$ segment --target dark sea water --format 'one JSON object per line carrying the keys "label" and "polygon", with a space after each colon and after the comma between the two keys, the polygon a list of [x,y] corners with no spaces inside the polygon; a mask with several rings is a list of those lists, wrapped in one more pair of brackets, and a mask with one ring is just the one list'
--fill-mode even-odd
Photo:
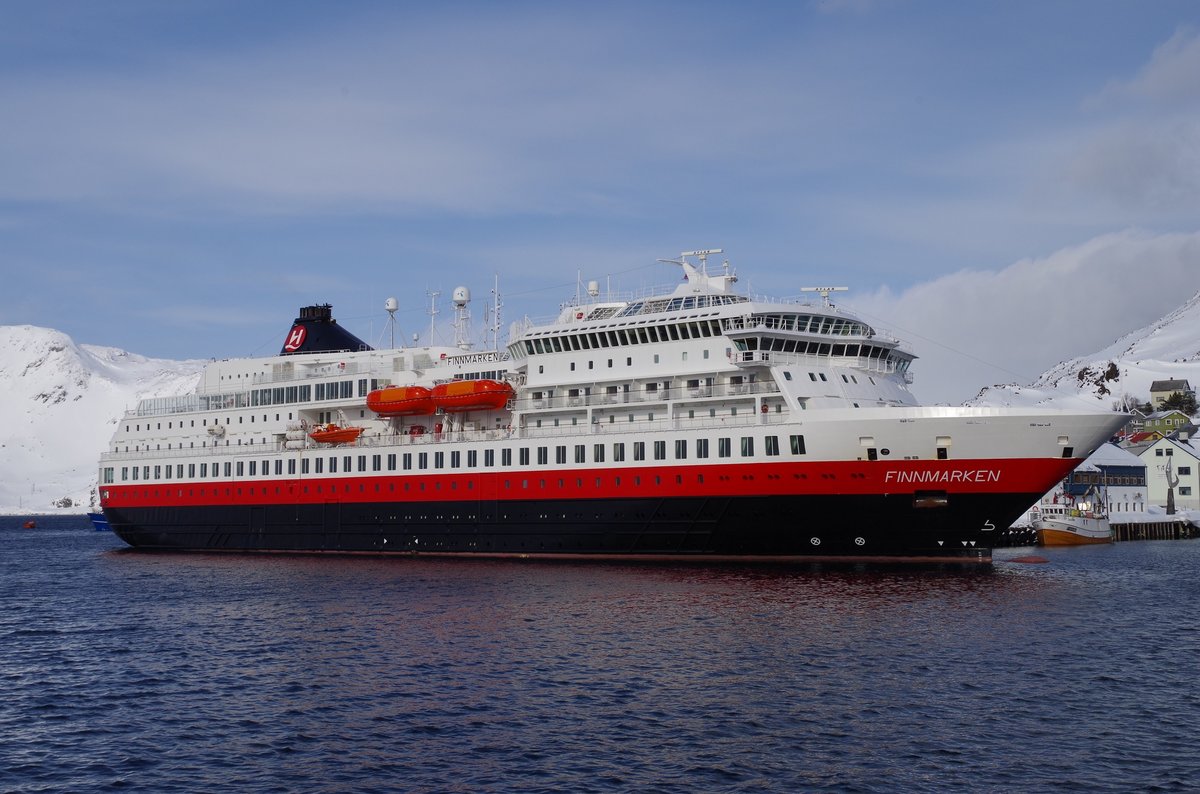
{"label": "dark sea water", "polygon": [[1043,551],[1047,565],[1009,563],[1030,549],[1003,550],[989,570],[691,567],[280,556],[160,555],[126,551],[114,535],[92,531],[85,518],[38,518],[38,529],[21,529],[22,518],[0,518],[0,791],[509,792],[667,791],[1183,791],[1200,787],[1200,541],[1146,542]]}

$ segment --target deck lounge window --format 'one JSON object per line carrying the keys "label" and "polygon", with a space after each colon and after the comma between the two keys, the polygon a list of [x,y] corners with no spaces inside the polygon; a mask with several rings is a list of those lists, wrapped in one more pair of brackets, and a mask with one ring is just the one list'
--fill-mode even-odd
{"label": "deck lounge window", "polygon": [[741,457],[753,457],[754,453],[754,437],[741,437]]}

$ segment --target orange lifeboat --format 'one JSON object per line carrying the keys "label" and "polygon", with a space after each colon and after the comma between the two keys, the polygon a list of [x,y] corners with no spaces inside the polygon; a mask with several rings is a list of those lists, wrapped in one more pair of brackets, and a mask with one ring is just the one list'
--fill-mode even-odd
{"label": "orange lifeboat", "polygon": [[446,413],[464,412],[471,410],[491,410],[504,408],[508,401],[514,394],[512,387],[507,383],[486,379],[478,380],[458,380],[436,385],[432,391],[432,398],[435,405]]}
{"label": "orange lifeboat", "polygon": [[402,387],[389,387],[369,392],[366,398],[366,407],[382,417],[418,415],[428,415],[434,413],[435,406],[429,389],[419,386],[406,386]]}
{"label": "orange lifeboat", "polygon": [[308,434],[314,441],[333,445],[346,444],[355,442],[365,429],[361,427],[342,427],[336,424],[316,424]]}

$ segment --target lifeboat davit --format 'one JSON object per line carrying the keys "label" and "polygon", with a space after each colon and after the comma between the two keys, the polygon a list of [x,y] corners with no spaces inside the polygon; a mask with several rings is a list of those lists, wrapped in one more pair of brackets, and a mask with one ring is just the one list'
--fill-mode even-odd
{"label": "lifeboat davit", "polygon": [[370,391],[366,398],[366,407],[380,416],[386,417],[434,414],[435,406],[430,389],[419,386],[404,386],[402,387],[389,387]]}
{"label": "lifeboat davit", "polygon": [[491,410],[504,408],[508,401],[514,394],[513,388],[508,383],[487,379],[459,380],[436,385],[432,391],[432,398],[435,405],[446,413],[463,412],[473,410]]}
{"label": "lifeboat davit", "polygon": [[351,443],[355,442],[365,429],[361,427],[344,427],[331,423],[315,425],[308,435],[315,441],[334,445]]}

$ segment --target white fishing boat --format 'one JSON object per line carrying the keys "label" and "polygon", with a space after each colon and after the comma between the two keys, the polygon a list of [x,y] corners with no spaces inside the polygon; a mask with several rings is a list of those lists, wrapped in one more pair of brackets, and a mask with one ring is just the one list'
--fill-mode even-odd
{"label": "white fishing boat", "polygon": [[1081,501],[1075,502],[1066,497],[1061,501],[1040,505],[1032,523],[1038,534],[1039,544],[1045,546],[1065,546],[1112,543],[1114,538],[1107,514],[1103,511],[1103,502],[1098,493],[1091,491]]}

